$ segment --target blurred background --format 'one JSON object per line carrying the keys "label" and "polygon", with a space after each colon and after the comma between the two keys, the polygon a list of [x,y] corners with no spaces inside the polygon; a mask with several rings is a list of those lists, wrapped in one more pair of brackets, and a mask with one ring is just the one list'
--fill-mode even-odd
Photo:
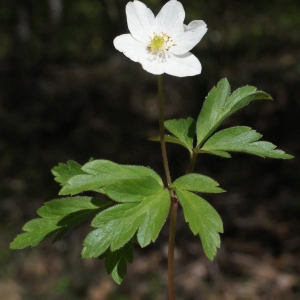
{"label": "blurred background", "polygon": [[[59,185],[53,181],[50,169],[59,163],[72,159],[82,164],[88,161],[90,157],[110,159],[123,164],[144,164],[163,174],[159,144],[147,141],[148,137],[158,134],[157,79],[114,49],[112,42],[117,35],[128,32],[125,11],[126,0],[0,0],[0,193],[0,298],[4,300],[107,300],[167,299],[166,257],[168,233],[168,221],[156,243],[144,249],[136,247],[134,260],[122,285],[118,286],[106,275],[103,262],[95,259],[82,261],[80,254],[84,237],[91,229],[88,222],[76,228],[61,241],[53,245],[47,240],[36,248],[10,252],[9,244],[25,223],[36,216],[35,212],[44,202],[58,197]],[[300,0],[247,1],[227,0],[182,0],[186,13],[186,24],[195,19],[202,19],[208,24],[208,31],[202,40],[192,51],[201,61],[203,68],[201,76],[182,78],[163,75],[167,118],[197,117],[208,92],[221,78],[227,77],[233,89],[248,84],[253,85],[273,96],[274,102],[254,102],[224,122],[223,127],[244,125],[252,127],[264,135],[263,139],[270,141],[296,158],[291,160],[274,160],[239,154],[234,154],[232,159],[207,156],[199,156],[195,171],[213,177],[227,193],[206,197],[223,217],[225,232],[222,236],[222,246],[213,264],[204,256],[199,239],[190,232],[180,211],[178,217],[175,272],[178,300],[251,299],[300,299],[300,175],[299,171],[300,87]],[[168,145],[169,157],[173,179],[184,173],[188,160],[188,152],[177,145]],[[148,0],[144,1],[156,14],[166,1]]]}

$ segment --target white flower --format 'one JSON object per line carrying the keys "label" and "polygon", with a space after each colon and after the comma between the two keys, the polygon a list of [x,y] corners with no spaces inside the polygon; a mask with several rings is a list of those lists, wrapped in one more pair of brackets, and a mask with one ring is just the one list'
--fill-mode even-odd
{"label": "white flower", "polygon": [[157,75],[165,73],[175,76],[182,77],[200,74],[202,68],[200,62],[194,55],[189,52],[201,39],[207,30],[206,24],[202,21],[198,20],[193,21],[188,25],[184,25],[185,12],[181,3],[175,0],[171,0],[165,4],[156,17],[146,5],[139,1],[135,0],[126,4],[126,9],[127,21],[130,34],[124,34],[119,36],[114,39],[114,47],[135,62],[139,62],[146,71]]}

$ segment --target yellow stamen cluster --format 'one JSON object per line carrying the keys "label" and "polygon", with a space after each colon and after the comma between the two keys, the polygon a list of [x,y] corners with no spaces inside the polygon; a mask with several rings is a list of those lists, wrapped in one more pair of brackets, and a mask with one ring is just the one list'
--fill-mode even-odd
{"label": "yellow stamen cluster", "polygon": [[147,47],[151,53],[152,54],[164,54],[166,50],[167,52],[172,46],[176,46],[176,44],[172,44],[173,41],[172,40],[170,36],[163,32],[159,35],[157,35],[154,31],[153,33],[153,37],[150,37],[150,43]]}

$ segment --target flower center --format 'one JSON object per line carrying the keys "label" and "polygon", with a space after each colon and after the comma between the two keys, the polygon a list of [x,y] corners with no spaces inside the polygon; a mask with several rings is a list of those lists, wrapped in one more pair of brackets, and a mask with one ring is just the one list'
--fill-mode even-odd
{"label": "flower center", "polygon": [[155,35],[153,39],[151,41],[151,49],[155,51],[159,50],[160,49],[161,49],[164,44],[164,38],[160,36]]}
{"label": "flower center", "polygon": [[153,33],[153,37],[150,37],[150,44],[147,45],[147,47],[152,54],[164,54],[166,50],[167,52],[172,46],[176,46],[176,44],[172,44],[173,41],[172,40],[170,36],[163,32],[159,35],[154,32]]}

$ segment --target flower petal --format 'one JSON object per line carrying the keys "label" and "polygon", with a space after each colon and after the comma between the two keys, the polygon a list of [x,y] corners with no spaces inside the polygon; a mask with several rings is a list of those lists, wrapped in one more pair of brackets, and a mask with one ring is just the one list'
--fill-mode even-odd
{"label": "flower petal", "polygon": [[197,20],[190,22],[188,26],[184,25],[184,30],[183,34],[175,36],[171,36],[176,46],[172,46],[169,51],[177,55],[183,54],[191,50],[195,45],[199,43],[199,42],[207,31],[206,23],[203,21]]}
{"label": "flower petal", "polygon": [[135,62],[139,62],[140,61],[140,57],[147,54],[147,48],[146,44],[140,42],[133,38],[134,37],[130,34],[125,34],[118,36],[114,39],[113,43],[116,49],[124,53],[125,57],[126,56]]}
{"label": "flower petal", "polygon": [[141,63],[144,70],[155,75],[159,75],[164,73],[164,70],[165,62],[161,60],[158,56],[150,54],[140,57],[140,63]]}
{"label": "flower petal", "polygon": [[173,35],[177,35],[183,32],[183,23],[185,16],[185,12],[183,7],[181,3],[175,0],[171,0],[165,4],[160,11],[156,17],[154,23],[153,31],[159,34],[163,32],[171,36],[172,37]]}
{"label": "flower petal", "polygon": [[135,2],[130,2],[126,5],[126,9],[127,21],[129,30],[133,37],[139,41],[144,42],[145,42],[149,41],[149,37],[151,34],[151,28],[153,24],[154,20],[154,15],[150,9],[143,3],[139,1],[135,0],[133,1]]}
{"label": "flower petal", "polygon": [[164,70],[167,74],[179,77],[193,76],[201,73],[202,67],[200,62],[194,55],[189,52],[182,55],[175,55],[171,53],[168,53],[169,57],[168,58],[164,64]]}

